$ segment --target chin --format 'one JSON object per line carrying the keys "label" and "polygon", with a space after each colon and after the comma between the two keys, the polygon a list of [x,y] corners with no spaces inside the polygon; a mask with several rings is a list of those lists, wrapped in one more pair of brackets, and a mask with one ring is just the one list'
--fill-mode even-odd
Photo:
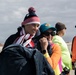
{"label": "chin", "polygon": [[36,34],[34,33],[32,34],[30,35],[33,36]]}

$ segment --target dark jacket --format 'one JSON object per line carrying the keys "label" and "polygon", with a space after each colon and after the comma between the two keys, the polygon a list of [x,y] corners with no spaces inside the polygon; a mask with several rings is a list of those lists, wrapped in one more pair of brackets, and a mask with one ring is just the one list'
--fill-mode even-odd
{"label": "dark jacket", "polygon": [[49,65],[47,61],[43,55],[44,54],[41,54],[38,50],[30,48],[26,48],[25,46],[25,48],[20,45],[11,45],[7,47],[2,51],[2,53],[0,55],[0,75],[54,75],[54,72],[50,65]]}
{"label": "dark jacket", "polygon": [[17,31],[16,33],[9,36],[6,40],[4,44],[3,49],[8,46],[12,44],[13,44],[13,42],[17,39],[15,38],[20,37],[20,33],[21,29],[18,29],[18,33]]}
{"label": "dark jacket", "polygon": [[[23,29],[20,27],[18,28],[16,33],[9,36],[6,40],[4,44],[3,49],[8,46],[12,44],[13,44],[14,41],[19,37],[20,37],[20,31]],[[35,36],[36,37],[41,33],[38,31]]]}

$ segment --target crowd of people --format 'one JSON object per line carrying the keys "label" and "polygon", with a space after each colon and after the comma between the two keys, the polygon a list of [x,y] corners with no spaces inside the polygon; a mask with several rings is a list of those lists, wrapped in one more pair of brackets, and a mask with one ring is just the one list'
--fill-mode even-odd
{"label": "crowd of people", "polygon": [[[65,35],[67,27],[66,29],[66,25],[61,22],[57,22],[54,27],[53,25],[52,27],[52,25],[48,23],[44,23],[42,24],[40,23],[40,19],[36,14],[36,10],[32,7],[31,6],[28,10],[28,15],[27,13],[22,23],[21,22],[21,26],[17,28],[18,31],[14,34],[13,34],[7,38],[7,39],[4,44],[2,51],[2,53],[6,51],[4,50],[9,46],[13,44],[20,45],[24,47],[25,48],[35,49],[39,51],[43,56],[44,58],[45,56],[45,61],[46,59],[48,63],[51,67],[54,72],[55,73],[51,75],[71,75],[70,74],[70,70],[72,70],[72,61],[70,53],[68,47],[66,43],[62,37]],[[50,75],[49,73],[45,74],[38,74],[41,75]],[[30,75],[34,75],[34,74],[32,71]],[[19,75],[23,75],[24,74],[17,74]],[[29,75],[30,74],[26,74],[24,75]],[[13,58],[14,57],[10,58],[13,59]],[[49,71],[48,69],[47,72]],[[11,53],[10,51],[9,53]],[[36,73],[35,75],[37,75]]]}

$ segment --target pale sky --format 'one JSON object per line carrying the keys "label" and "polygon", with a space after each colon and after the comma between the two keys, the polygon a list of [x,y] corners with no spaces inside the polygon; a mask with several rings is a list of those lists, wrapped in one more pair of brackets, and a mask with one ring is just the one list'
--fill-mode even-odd
{"label": "pale sky", "polygon": [[76,36],[76,27],[75,29],[76,21],[76,0],[0,0],[0,43],[4,43],[5,41],[9,36],[17,31],[17,27],[19,27],[25,16],[28,12],[29,11],[27,11],[29,7],[33,6],[36,10],[36,14],[40,17],[41,23],[41,24],[46,22],[52,24],[50,25],[55,26],[56,22],[61,22],[65,24],[67,28],[66,34],[63,36],[65,37],[63,37],[66,42],[70,42],[74,36],[75,34]]}

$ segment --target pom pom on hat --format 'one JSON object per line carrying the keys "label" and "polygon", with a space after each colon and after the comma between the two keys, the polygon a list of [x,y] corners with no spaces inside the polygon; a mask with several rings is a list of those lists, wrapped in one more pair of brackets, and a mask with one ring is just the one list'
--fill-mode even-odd
{"label": "pom pom on hat", "polygon": [[36,10],[32,7],[31,6],[28,10],[29,14],[31,12],[35,12]]}
{"label": "pom pom on hat", "polygon": [[28,10],[28,14],[26,14],[26,15],[23,22],[22,21],[22,25],[31,24],[33,23],[40,24],[40,20],[38,16],[35,14],[36,10],[32,7],[31,6]]}

